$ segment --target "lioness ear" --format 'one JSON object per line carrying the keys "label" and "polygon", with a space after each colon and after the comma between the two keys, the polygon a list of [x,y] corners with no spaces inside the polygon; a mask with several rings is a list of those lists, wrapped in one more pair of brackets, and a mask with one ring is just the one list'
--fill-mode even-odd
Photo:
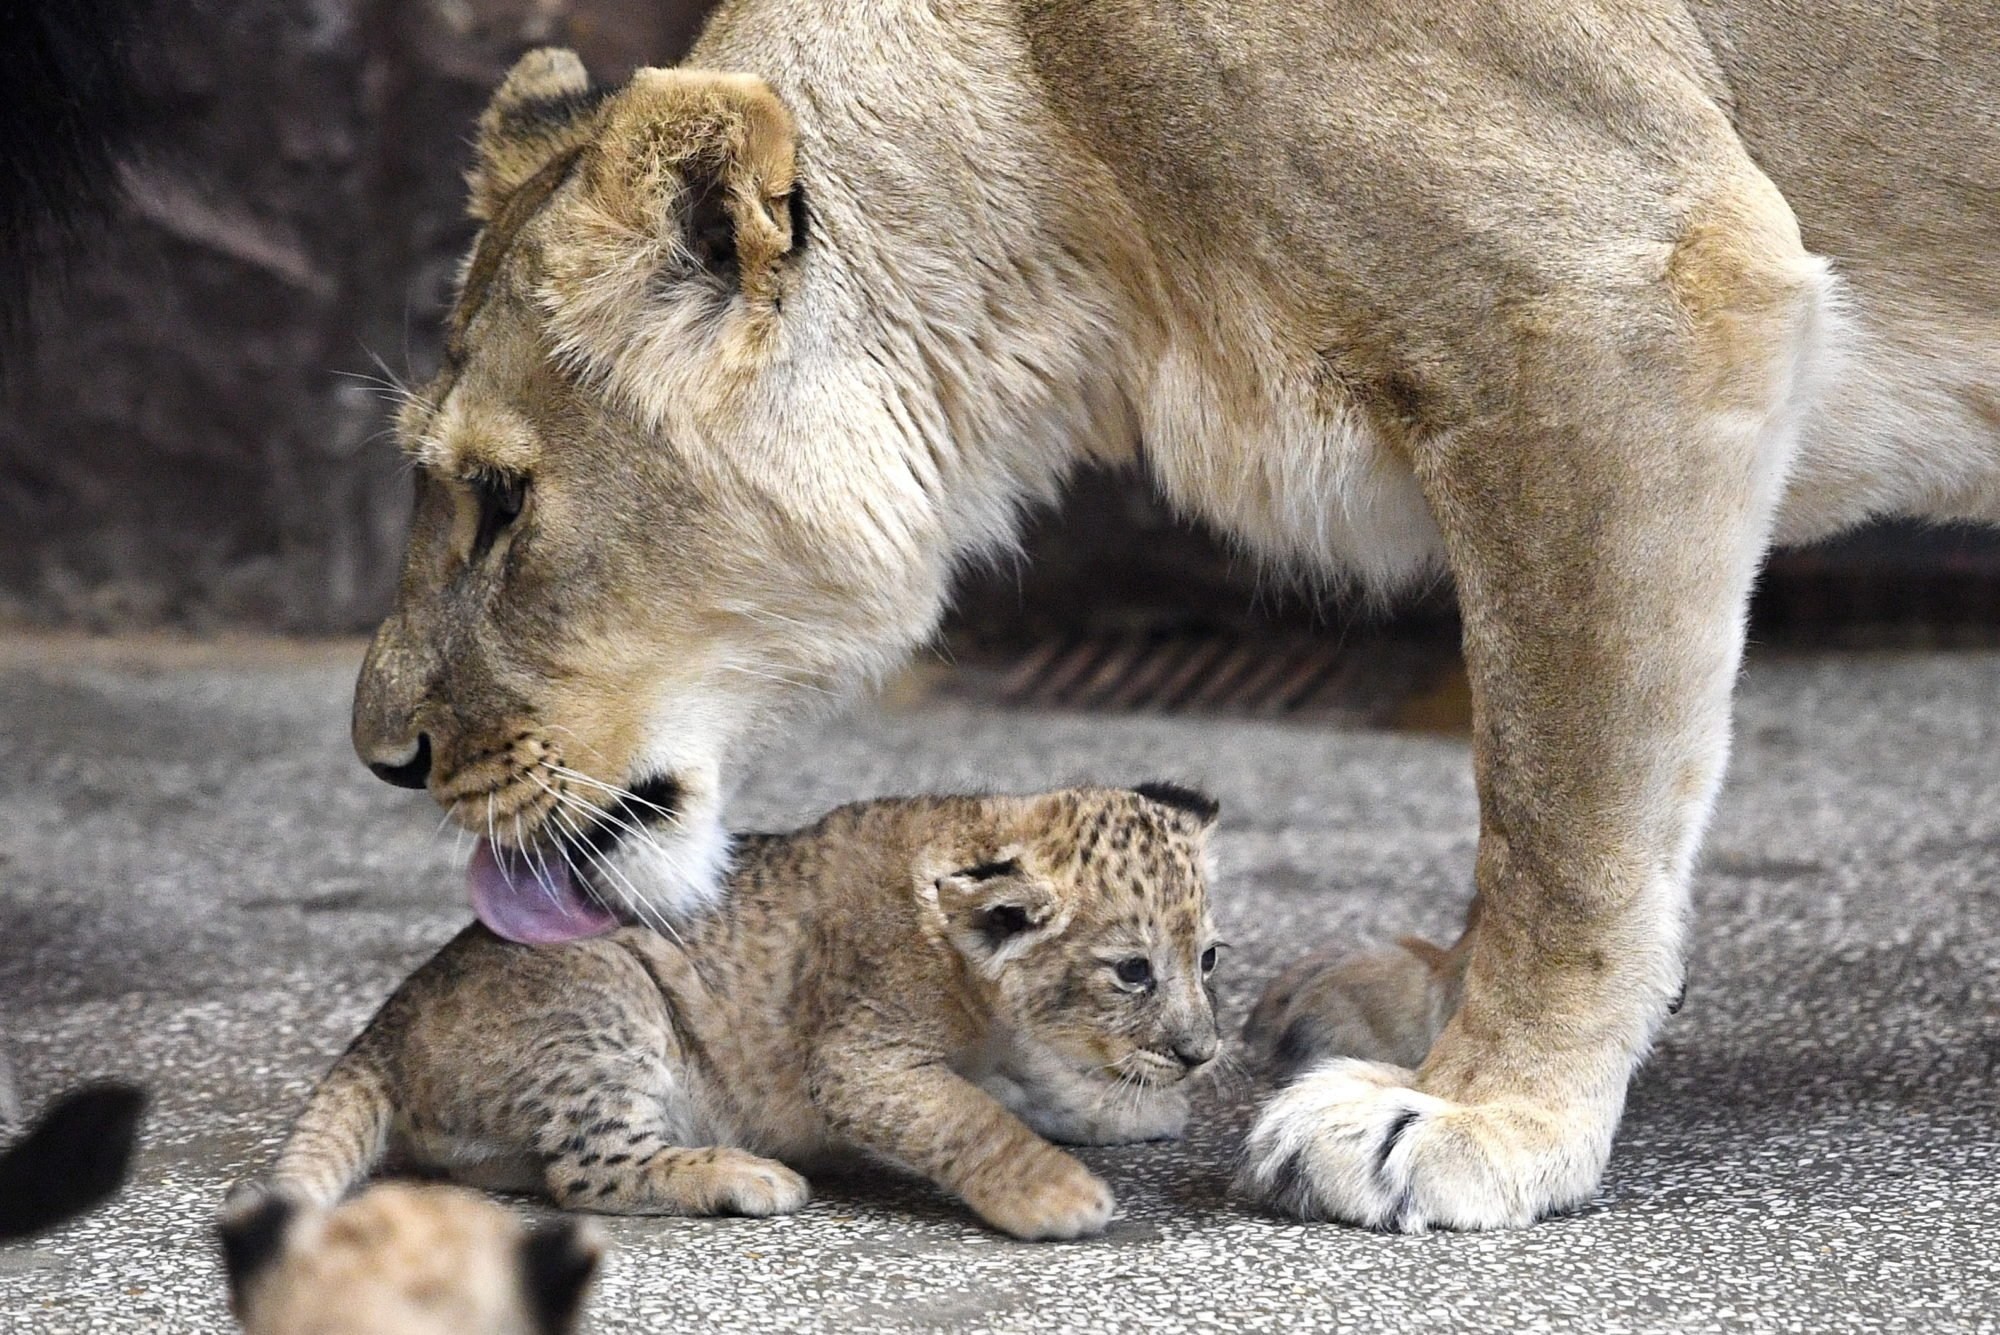
{"label": "lioness ear", "polygon": [[479,221],[490,221],[520,185],[560,155],[582,146],[594,127],[593,113],[609,90],[593,90],[582,62],[574,52],[558,48],[541,48],[522,55],[502,82],[478,121],[474,164],[468,175],[470,214]]}
{"label": "lioness ear", "polygon": [[924,896],[934,902],[949,941],[975,968],[990,975],[1043,940],[1061,931],[1070,917],[1070,907],[1051,883],[1026,872],[1017,858],[1004,851],[1001,857],[956,869],[933,879]]}
{"label": "lioness ear", "polygon": [[623,225],[660,234],[668,243],[670,267],[716,279],[753,297],[775,295],[780,261],[803,246],[806,212],[796,177],[796,132],[791,114],[767,85],[755,77],[693,70],[643,69],[607,105],[588,169],[591,188],[600,205]]}

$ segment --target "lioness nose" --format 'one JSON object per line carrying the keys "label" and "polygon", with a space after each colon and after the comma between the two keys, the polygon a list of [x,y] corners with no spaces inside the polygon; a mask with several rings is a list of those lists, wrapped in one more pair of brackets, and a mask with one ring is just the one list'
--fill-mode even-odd
{"label": "lioness nose", "polygon": [[428,734],[419,734],[412,753],[401,759],[372,757],[367,760],[368,768],[379,778],[398,787],[420,790],[426,788],[432,761],[431,746]]}
{"label": "lioness nose", "polygon": [[1219,1049],[1219,1038],[1213,1033],[1202,1035],[1188,1036],[1176,1040],[1172,1046],[1173,1053],[1183,1065],[1190,1069],[1200,1066],[1214,1059]]}

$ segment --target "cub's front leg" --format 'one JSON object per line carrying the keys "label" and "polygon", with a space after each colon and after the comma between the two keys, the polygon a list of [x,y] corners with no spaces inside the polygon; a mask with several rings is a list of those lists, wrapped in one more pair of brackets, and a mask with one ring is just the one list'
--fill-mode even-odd
{"label": "cub's front leg", "polygon": [[942,1052],[862,1026],[827,1035],[808,1071],[810,1095],[834,1136],[919,1174],[959,1197],[990,1226],[1027,1241],[1072,1239],[1101,1233],[1115,1208],[1111,1190],[1074,1157],[1043,1140],[995,1098],[951,1069]]}

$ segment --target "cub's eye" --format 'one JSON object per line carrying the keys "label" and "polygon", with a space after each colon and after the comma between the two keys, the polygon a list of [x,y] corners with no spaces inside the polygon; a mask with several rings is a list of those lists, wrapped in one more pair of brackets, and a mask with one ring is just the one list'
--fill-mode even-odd
{"label": "cub's eye", "polygon": [[518,517],[525,503],[527,488],[527,478],[513,474],[482,473],[470,479],[479,508],[478,522],[473,545],[473,554],[475,558],[487,551],[493,543]]}
{"label": "cub's eye", "polygon": [[1212,973],[1218,961],[1218,946],[1210,945],[1201,955],[1199,961],[1201,972],[1205,975]]}
{"label": "cub's eye", "polygon": [[1134,987],[1151,985],[1153,978],[1153,971],[1149,960],[1144,957],[1131,957],[1117,962],[1114,967],[1115,973],[1120,982]]}

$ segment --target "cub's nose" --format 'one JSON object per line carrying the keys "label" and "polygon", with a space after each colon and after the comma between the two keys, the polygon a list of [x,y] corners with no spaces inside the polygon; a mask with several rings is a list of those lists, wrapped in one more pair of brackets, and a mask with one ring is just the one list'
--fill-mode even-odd
{"label": "cub's nose", "polygon": [[368,768],[379,778],[391,784],[405,788],[419,790],[426,788],[432,763],[431,743],[427,734],[419,734],[412,750],[399,757],[378,754],[367,758]]}
{"label": "cub's nose", "polygon": [[1212,1034],[1185,1037],[1175,1041],[1171,1047],[1175,1057],[1190,1071],[1207,1063],[1215,1058],[1219,1049],[1219,1036]]}

